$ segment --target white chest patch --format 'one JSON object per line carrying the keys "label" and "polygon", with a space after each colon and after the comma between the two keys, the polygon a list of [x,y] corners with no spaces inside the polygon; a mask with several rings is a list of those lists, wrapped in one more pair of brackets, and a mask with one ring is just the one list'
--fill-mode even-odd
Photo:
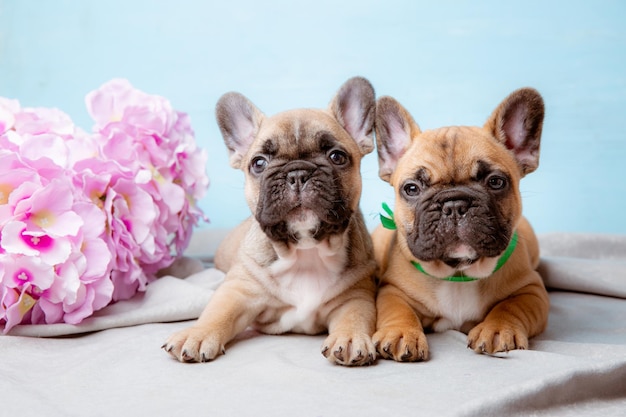
{"label": "white chest patch", "polygon": [[341,273],[345,264],[345,251],[341,250],[340,253],[330,253],[325,245],[319,245],[303,249],[295,249],[287,256],[283,257],[274,263],[271,268],[273,292],[275,296],[287,306],[268,328],[273,332],[281,333],[291,331],[306,333],[317,333],[325,329],[320,326],[318,312],[321,306],[341,292],[347,284],[341,280]]}
{"label": "white chest patch", "polygon": [[441,282],[436,291],[436,295],[438,302],[440,318],[433,323],[433,330],[437,332],[441,332],[449,329],[460,330],[464,323],[479,321],[483,318],[485,307],[480,295],[479,288],[479,284],[476,280],[475,282]]}

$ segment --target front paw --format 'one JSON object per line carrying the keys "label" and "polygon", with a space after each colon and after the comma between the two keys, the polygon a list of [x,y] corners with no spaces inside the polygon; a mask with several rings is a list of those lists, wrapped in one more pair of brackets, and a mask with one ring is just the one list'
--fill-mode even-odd
{"label": "front paw", "polygon": [[482,322],[471,330],[468,335],[468,347],[479,353],[484,353],[491,354],[499,352],[507,352],[511,350],[528,348],[528,336],[524,330],[505,323],[496,323]]}
{"label": "front paw", "polygon": [[207,362],[213,360],[220,354],[224,354],[225,350],[224,345],[215,334],[202,328],[191,327],[171,335],[163,345],[162,348],[176,359],[182,362]]}
{"label": "front paw", "polygon": [[373,335],[373,340],[379,354],[386,359],[391,359],[401,362],[411,362],[427,360],[429,355],[429,350],[427,340],[424,332],[416,328],[381,328]]}
{"label": "front paw", "polygon": [[353,366],[360,366],[373,364],[376,358],[376,350],[374,345],[371,340],[370,336],[366,334],[343,334],[331,333],[326,339],[322,346],[321,353],[332,362],[340,365]]}

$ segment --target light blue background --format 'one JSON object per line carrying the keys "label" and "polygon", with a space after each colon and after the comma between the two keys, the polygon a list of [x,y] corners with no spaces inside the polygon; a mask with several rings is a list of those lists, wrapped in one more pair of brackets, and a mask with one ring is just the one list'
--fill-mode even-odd
{"label": "light blue background", "polygon": [[[626,233],[626,143],[624,121],[626,114],[626,1],[463,1],[361,0],[275,1],[240,0],[218,1],[49,0],[0,0],[0,95],[21,100],[22,106],[46,106],[62,108],[81,128],[92,128],[84,103],[84,95],[115,76],[129,79],[137,89],[167,97],[176,109],[190,113],[199,145],[209,152],[208,173],[212,184],[201,204],[212,223],[200,227],[232,227],[249,214],[243,198],[243,174],[228,167],[226,152],[214,118],[214,105],[221,94],[234,89],[243,93],[268,115],[293,107],[325,107],[339,86],[350,76],[363,75],[373,83],[378,95],[392,95],[405,105],[424,130],[450,124],[481,125],[496,105],[515,88],[532,85],[543,94],[547,108],[539,170],[522,180],[525,213],[539,233],[555,231]],[[376,225],[381,201],[393,201],[392,189],[377,177],[376,156],[370,153],[363,162],[364,189],[362,207],[369,226]]]}

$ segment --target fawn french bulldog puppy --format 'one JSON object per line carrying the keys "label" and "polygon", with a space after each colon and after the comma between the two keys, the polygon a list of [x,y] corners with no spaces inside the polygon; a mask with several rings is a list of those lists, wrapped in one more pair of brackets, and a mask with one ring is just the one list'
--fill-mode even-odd
{"label": "fawn french bulldog puppy", "polygon": [[356,77],[347,81],[332,100],[327,110],[303,109],[292,110],[267,117],[240,93],[227,93],[217,102],[216,117],[230,156],[230,165],[245,173],[245,197],[253,214],[225,238],[215,256],[216,267],[226,272],[226,277],[195,324],[171,336],[162,347],[180,361],[210,361],[225,351],[225,345],[248,326],[270,334],[290,332],[313,334],[329,331],[321,353],[332,362],[343,365],[368,365],[376,359],[376,350],[371,340],[375,327],[375,264],[372,243],[359,208],[361,189],[360,161],[363,156],[372,151],[375,107],[374,89],[365,78]]}
{"label": "fawn french bulldog puppy", "polygon": [[377,101],[376,130],[380,177],[395,188],[395,201],[393,214],[396,230],[378,228],[372,234],[382,282],[377,297],[377,330],[373,337],[378,352],[382,357],[399,361],[427,360],[429,353],[425,330],[438,332],[453,329],[468,333],[468,347],[480,353],[491,353],[528,348],[528,339],[544,330],[547,323],[549,300],[542,279],[536,271],[539,259],[538,241],[530,225],[523,216],[519,185],[520,179],[537,168],[544,111],[543,100],[536,90],[525,88],[511,93],[493,112],[483,127],[445,127],[422,132],[407,110],[391,97],[382,97]]}

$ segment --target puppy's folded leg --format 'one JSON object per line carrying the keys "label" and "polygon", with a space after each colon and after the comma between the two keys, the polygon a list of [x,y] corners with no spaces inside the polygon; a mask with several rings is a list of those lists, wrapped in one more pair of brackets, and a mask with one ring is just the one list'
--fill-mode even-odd
{"label": "puppy's folded leg", "polygon": [[249,281],[227,279],[215,292],[197,321],[194,325],[170,336],[162,347],[175,358],[182,362],[206,362],[214,359],[220,354],[225,354],[225,345],[248,326],[260,312],[260,305],[257,304]]}
{"label": "puppy's folded leg", "polygon": [[508,298],[495,305],[483,321],[471,330],[468,335],[468,347],[479,353],[487,353],[506,352],[510,350],[528,348],[528,339],[542,332],[546,326],[549,309],[549,298],[541,282],[527,285],[514,293]]}
{"label": "puppy's folded leg", "polygon": [[428,343],[420,320],[412,306],[408,302],[402,291],[393,285],[387,284],[380,289],[377,298],[377,330],[373,337],[374,342],[378,352],[383,358],[405,362],[427,360],[429,353]]}
{"label": "puppy's folded leg", "polygon": [[328,322],[329,334],[322,346],[322,354],[333,363],[350,366],[370,365],[376,360],[376,349],[370,337],[374,331],[376,316],[373,291],[354,292],[349,300],[339,305],[331,311]]}

